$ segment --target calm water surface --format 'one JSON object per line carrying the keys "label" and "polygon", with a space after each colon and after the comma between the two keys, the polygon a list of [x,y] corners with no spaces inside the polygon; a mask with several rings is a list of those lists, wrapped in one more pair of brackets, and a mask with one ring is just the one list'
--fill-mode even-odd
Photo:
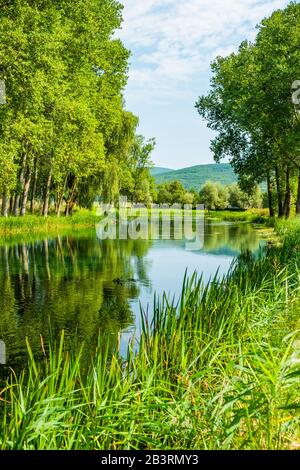
{"label": "calm water surface", "polygon": [[145,241],[141,240],[98,240],[93,230],[68,236],[33,241],[29,243],[8,243],[0,246],[0,338],[6,342],[8,366],[19,368],[25,362],[26,338],[27,336],[36,354],[42,354],[41,337],[46,346],[49,336],[49,324],[51,324],[51,334],[55,337],[59,337],[61,330],[65,330],[70,343],[76,341],[76,345],[84,340],[86,351],[93,351],[97,343],[99,331],[115,345],[118,343],[121,332],[121,352],[124,353],[134,330],[139,331],[140,317],[140,304],[151,313],[151,307],[155,291],[159,296],[165,291],[171,298],[180,296],[185,269],[190,275],[195,271],[203,274],[205,282],[219,270],[220,276],[227,273],[234,258],[244,249],[255,251],[263,244],[258,231],[248,224],[211,223],[206,225],[204,248],[198,251],[186,251],[184,241],[168,240]]}

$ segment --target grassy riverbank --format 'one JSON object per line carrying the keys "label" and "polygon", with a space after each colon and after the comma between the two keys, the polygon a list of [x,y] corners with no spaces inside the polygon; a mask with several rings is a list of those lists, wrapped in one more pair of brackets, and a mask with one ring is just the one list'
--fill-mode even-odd
{"label": "grassy riverbank", "polygon": [[95,210],[91,211],[82,209],[77,211],[71,216],[67,217],[63,216],[59,217],[52,215],[45,217],[34,215],[28,215],[24,217],[10,217],[6,218],[0,217],[0,237],[8,237],[23,234],[53,234],[69,229],[78,229],[86,227],[94,227],[95,225],[101,218],[96,212]]}
{"label": "grassy riverbank", "polygon": [[269,217],[267,209],[250,209],[245,211],[208,211],[206,214],[206,218],[209,220],[218,220],[232,222],[245,222],[263,224],[269,224],[274,222]]}
{"label": "grassy riverbank", "polygon": [[130,346],[126,360],[117,356],[108,357],[99,338],[99,347],[88,370],[82,371],[80,365],[80,354],[65,351],[63,335],[60,345],[53,345],[46,351],[44,361],[35,361],[29,348],[28,367],[21,375],[12,373],[0,394],[0,448],[5,449],[278,449],[295,449],[300,447],[300,406],[299,397],[300,375],[300,344],[299,301],[300,219],[276,223],[276,229],[282,241],[281,245],[268,247],[266,255],[254,260],[248,255],[242,256],[230,273],[222,282],[213,281],[208,288],[195,278],[185,282],[180,303],[176,306],[164,301],[157,303],[151,325],[144,317],[144,328],[136,355]]}
{"label": "grassy riverbank", "polygon": [[[79,229],[87,227],[94,227],[96,223],[101,220],[101,216],[97,214],[96,209],[92,210],[87,210],[81,209],[74,212],[72,216],[67,217],[63,216],[59,217],[52,215],[45,217],[34,215],[28,215],[24,217],[0,217],[0,237],[12,237],[15,235],[28,234],[40,234],[45,235],[58,233],[70,229]],[[263,210],[250,210],[243,212],[217,211],[205,212],[205,217],[209,220],[217,220],[237,222],[264,223],[268,220],[267,211]],[[173,217],[179,216],[183,216],[183,211],[179,209],[165,209],[161,210],[153,209],[151,212],[147,209],[140,209],[132,212],[128,210],[128,218],[133,217],[154,215],[152,217],[157,217],[162,214]],[[186,211],[187,215],[195,215],[196,211]]]}

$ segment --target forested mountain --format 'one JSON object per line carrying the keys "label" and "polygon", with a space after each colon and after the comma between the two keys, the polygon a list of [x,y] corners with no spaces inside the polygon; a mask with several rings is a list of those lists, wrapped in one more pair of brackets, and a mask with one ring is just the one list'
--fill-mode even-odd
{"label": "forested mountain", "polygon": [[161,173],[154,177],[157,184],[177,180],[181,182],[187,189],[194,189],[199,191],[202,186],[208,181],[218,182],[227,185],[234,184],[237,180],[237,176],[234,172],[230,164],[209,164],[205,165],[199,165],[172,171]]}
{"label": "forested mountain", "polygon": [[151,167],[151,172],[152,176],[156,177],[156,176],[173,171],[174,171],[173,169],[161,167],[153,167],[152,169]]}

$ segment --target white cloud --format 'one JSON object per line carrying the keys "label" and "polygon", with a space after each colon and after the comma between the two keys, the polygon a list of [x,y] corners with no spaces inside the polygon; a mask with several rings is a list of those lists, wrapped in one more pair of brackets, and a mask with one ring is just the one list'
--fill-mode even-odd
{"label": "white cloud", "polygon": [[207,76],[210,62],[216,55],[225,55],[235,50],[241,41],[246,38],[253,39],[255,35],[255,25],[277,8],[281,8],[288,4],[287,0],[267,0],[263,1],[253,0],[123,0],[124,8],[124,21],[120,36],[132,53],[128,93],[134,93],[136,98],[167,99],[171,96],[185,96],[188,90],[194,94],[202,77]]}

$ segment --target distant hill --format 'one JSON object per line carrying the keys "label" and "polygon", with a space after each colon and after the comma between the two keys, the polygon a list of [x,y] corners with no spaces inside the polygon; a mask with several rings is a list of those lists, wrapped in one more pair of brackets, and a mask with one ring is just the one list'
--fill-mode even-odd
{"label": "distant hill", "polygon": [[188,189],[195,188],[198,192],[207,180],[220,183],[223,185],[229,185],[237,182],[237,176],[234,172],[230,164],[208,164],[206,165],[199,165],[181,169],[180,170],[166,171],[159,173],[152,173],[155,178],[156,184],[177,180],[181,181],[184,186]]}
{"label": "distant hill", "polygon": [[172,169],[161,167],[155,167],[151,169],[151,172],[152,176],[156,177],[157,176],[166,173],[175,171]]}

